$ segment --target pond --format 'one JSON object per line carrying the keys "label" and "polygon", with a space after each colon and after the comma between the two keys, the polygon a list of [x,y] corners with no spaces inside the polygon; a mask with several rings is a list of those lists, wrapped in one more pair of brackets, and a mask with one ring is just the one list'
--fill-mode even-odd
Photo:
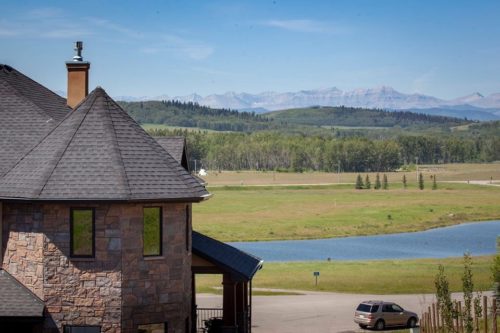
{"label": "pond", "polygon": [[500,235],[500,220],[495,221],[467,223],[448,227],[444,227],[420,232],[404,233],[384,235],[307,240],[272,241],[260,242],[234,242],[229,244],[249,253],[253,254],[268,262],[275,261],[293,261],[326,260],[330,258],[334,260],[363,260],[388,259],[439,258],[463,256],[464,252],[470,252],[473,256],[496,254],[496,237]]}

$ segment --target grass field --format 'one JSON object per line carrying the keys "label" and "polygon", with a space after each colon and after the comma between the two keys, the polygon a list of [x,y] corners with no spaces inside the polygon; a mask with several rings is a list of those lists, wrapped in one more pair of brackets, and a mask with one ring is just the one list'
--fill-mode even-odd
{"label": "grass field", "polygon": [[462,184],[456,183],[440,183],[437,190],[426,189],[422,191],[415,188],[414,184],[405,190],[390,184],[389,190],[354,190],[352,185],[307,186],[257,186],[253,187],[241,186],[208,188],[214,195],[209,201],[194,206],[193,225],[195,230],[224,241],[243,241],[293,239],[309,239],[381,234],[418,231],[471,221],[500,219],[500,187]]}
{"label": "grass field", "polygon": [[[366,261],[297,262],[275,263],[265,263],[263,269],[256,274],[253,281],[253,288],[269,288],[299,290],[340,292],[370,294],[404,294],[435,293],[434,278],[438,271],[438,264],[442,264],[449,279],[451,291],[461,291],[461,277],[463,273],[463,258],[448,258],[446,259],[388,260]],[[492,256],[473,257],[473,279],[476,290],[491,290],[492,286],[491,269],[493,258]],[[221,275],[196,275],[197,292],[207,292],[220,293],[221,281]],[[316,286],[313,274],[316,270],[320,272],[318,287]]]}
{"label": "grass field", "polygon": [[[209,171],[208,175],[203,177],[207,181],[210,186],[237,185],[269,185],[292,184],[325,184],[354,183],[358,173],[335,173],[315,172],[291,173],[248,171],[224,171],[220,173]],[[437,181],[460,181],[489,180],[493,177],[493,182],[500,183],[500,163],[494,163],[472,164],[467,164],[424,165],[419,165],[419,172],[423,173],[427,186],[431,185],[430,175],[436,175]],[[391,187],[402,187],[402,175],[406,175],[408,182],[416,182],[417,176],[414,165],[411,172],[390,172],[386,173],[391,184]],[[377,173],[362,173],[363,179],[368,174],[373,185]]]}

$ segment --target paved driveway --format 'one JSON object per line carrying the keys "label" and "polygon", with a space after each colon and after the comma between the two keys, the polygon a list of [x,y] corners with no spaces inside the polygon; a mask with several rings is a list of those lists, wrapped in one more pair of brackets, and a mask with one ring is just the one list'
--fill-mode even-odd
{"label": "paved driveway", "polygon": [[[356,332],[362,331],[353,321],[354,310],[359,303],[366,300],[382,300],[396,302],[404,308],[415,312],[420,315],[434,300],[434,295],[367,295],[336,293],[308,292],[302,295],[278,296],[253,296],[253,326],[252,333],[311,333]],[[222,301],[222,296],[203,294],[197,296],[198,307],[221,307]]]}

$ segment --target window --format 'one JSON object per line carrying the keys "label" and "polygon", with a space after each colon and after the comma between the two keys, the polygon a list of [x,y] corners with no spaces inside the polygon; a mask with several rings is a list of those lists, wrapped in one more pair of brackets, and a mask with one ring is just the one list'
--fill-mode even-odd
{"label": "window", "polygon": [[143,240],[144,244],[143,253],[144,256],[160,256],[162,253],[162,212],[160,207],[143,207]]}
{"label": "window", "polygon": [[86,257],[93,258],[95,254],[95,214],[93,208],[72,208],[70,211],[70,257]]}
{"label": "window", "polygon": [[149,324],[139,325],[138,328],[138,333],[168,333],[168,327],[167,323],[160,323],[156,324]]}
{"label": "window", "polygon": [[99,333],[102,331],[101,330],[100,326],[64,326],[64,333]]}
{"label": "window", "polygon": [[186,220],[185,231],[186,247],[186,251],[188,251],[189,253],[190,245],[190,214],[189,205],[186,205]]}

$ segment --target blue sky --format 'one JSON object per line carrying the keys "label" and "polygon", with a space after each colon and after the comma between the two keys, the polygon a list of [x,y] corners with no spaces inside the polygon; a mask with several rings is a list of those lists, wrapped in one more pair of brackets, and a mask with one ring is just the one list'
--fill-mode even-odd
{"label": "blue sky", "polygon": [[500,91],[500,1],[391,1],[387,0],[317,1],[188,1],[104,1],[100,0],[66,1],[3,1],[0,13],[0,63],[7,63],[54,90],[66,90],[66,76],[64,62],[73,56],[72,43],[77,40],[84,40],[84,59],[91,62],[91,86],[100,85],[112,95],[151,96],[166,94],[173,96],[194,93],[204,95],[229,91],[256,93],[264,91],[292,91],[332,87],[347,90],[387,85],[406,93],[422,93],[448,99],[466,95],[477,91],[485,95]]}

